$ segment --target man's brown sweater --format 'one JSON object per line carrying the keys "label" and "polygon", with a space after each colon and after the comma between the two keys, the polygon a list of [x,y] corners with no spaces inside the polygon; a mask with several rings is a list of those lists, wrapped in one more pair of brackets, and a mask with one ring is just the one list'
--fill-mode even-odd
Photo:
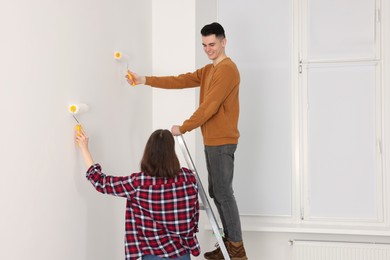
{"label": "man's brown sweater", "polygon": [[155,77],[146,77],[146,85],[159,88],[170,89],[175,89],[190,88],[200,86],[200,99],[198,108],[189,119],[185,120],[179,129],[183,134],[200,126],[203,135],[204,145],[211,146],[230,144],[237,144],[239,136],[238,124],[239,114],[239,91],[240,77],[239,72],[234,62],[230,58],[226,58],[215,66],[210,64],[191,73],[182,74],[177,76]]}

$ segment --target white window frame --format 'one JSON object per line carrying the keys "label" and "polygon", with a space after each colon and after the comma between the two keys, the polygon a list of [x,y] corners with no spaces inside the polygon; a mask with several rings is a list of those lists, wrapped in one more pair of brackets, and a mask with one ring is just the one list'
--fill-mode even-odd
{"label": "white window frame", "polygon": [[[295,83],[294,110],[296,122],[293,129],[295,136],[294,140],[296,171],[295,191],[299,191],[295,199],[295,220],[302,224],[326,226],[344,226],[369,227],[388,226],[388,220],[386,216],[387,208],[386,194],[385,175],[383,164],[384,153],[383,144],[384,136],[383,121],[384,117],[383,72],[382,40],[383,36],[381,28],[382,24],[381,20],[382,12],[381,8],[382,4],[380,0],[375,0],[376,19],[375,57],[369,58],[347,59],[309,60],[307,52],[308,48],[307,44],[308,40],[308,7],[310,0],[296,0],[295,13],[297,13],[295,24],[295,47],[294,55],[297,62],[294,74]],[[378,204],[377,211],[377,218],[373,221],[364,220],[342,219],[312,218],[308,212],[310,211],[309,194],[309,182],[310,174],[308,171],[308,156],[307,151],[308,143],[307,120],[308,112],[307,103],[307,87],[308,67],[314,64],[343,64],[347,65],[366,64],[376,64],[376,84],[375,88],[376,96],[376,134],[377,138],[376,169],[377,189],[376,200]]]}

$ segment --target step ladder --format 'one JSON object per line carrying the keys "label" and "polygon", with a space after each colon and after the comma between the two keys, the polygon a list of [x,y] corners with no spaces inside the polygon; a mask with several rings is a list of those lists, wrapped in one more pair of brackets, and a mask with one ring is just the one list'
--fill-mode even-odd
{"label": "step ladder", "polygon": [[201,205],[200,208],[206,211],[209,220],[218,243],[225,260],[230,260],[230,258],[223,240],[220,232],[220,228],[216,219],[213,211],[211,207],[203,186],[199,176],[192,159],[185,141],[183,135],[178,135],[180,136],[176,136],[177,140],[182,151],[184,157],[186,161],[188,168],[194,172],[198,185],[198,191],[203,207]]}

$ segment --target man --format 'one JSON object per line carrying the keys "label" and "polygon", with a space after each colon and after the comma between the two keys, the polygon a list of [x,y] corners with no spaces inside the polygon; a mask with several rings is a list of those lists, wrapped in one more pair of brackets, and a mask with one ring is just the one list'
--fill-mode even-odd
{"label": "man", "polygon": [[[239,91],[240,77],[239,72],[234,62],[225,54],[226,39],[223,27],[218,23],[211,23],[203,27],[201,31],[203,49],[212,63],[191,73],[182,74],[178,76],[152,77],[147,77],[131,72],[127,79],[129,84],[143,84],[158,88],[173,89],[189,88],[200,86],[200,100],[198,108],[189,119],[185,120],[182,125],[173,125],[171,131],[173,135],[181,135],[196,128],[201,127],[205,149],[205,153],[208,172],[209,188],[210,197],[213,198],[222,221],[225,236],[224,241],[231,258],[238,260],[243,260],[247,259],[242,239],[242,234],[239,213],[232,186],[234,167],[234,155],[239,139],[238,123],[239,113]],[[213,251],[205,253],[205,258],[209,260],[224,259],[219,247]]]}

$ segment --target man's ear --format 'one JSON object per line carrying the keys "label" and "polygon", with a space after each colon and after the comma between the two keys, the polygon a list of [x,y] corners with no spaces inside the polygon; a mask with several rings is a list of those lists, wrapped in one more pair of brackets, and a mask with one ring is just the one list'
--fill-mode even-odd
{"label": "man's ear", "polygon": [[223,38],[222,42],[222,46],[225,47],[227,42],[227,39],[225,38]]}

